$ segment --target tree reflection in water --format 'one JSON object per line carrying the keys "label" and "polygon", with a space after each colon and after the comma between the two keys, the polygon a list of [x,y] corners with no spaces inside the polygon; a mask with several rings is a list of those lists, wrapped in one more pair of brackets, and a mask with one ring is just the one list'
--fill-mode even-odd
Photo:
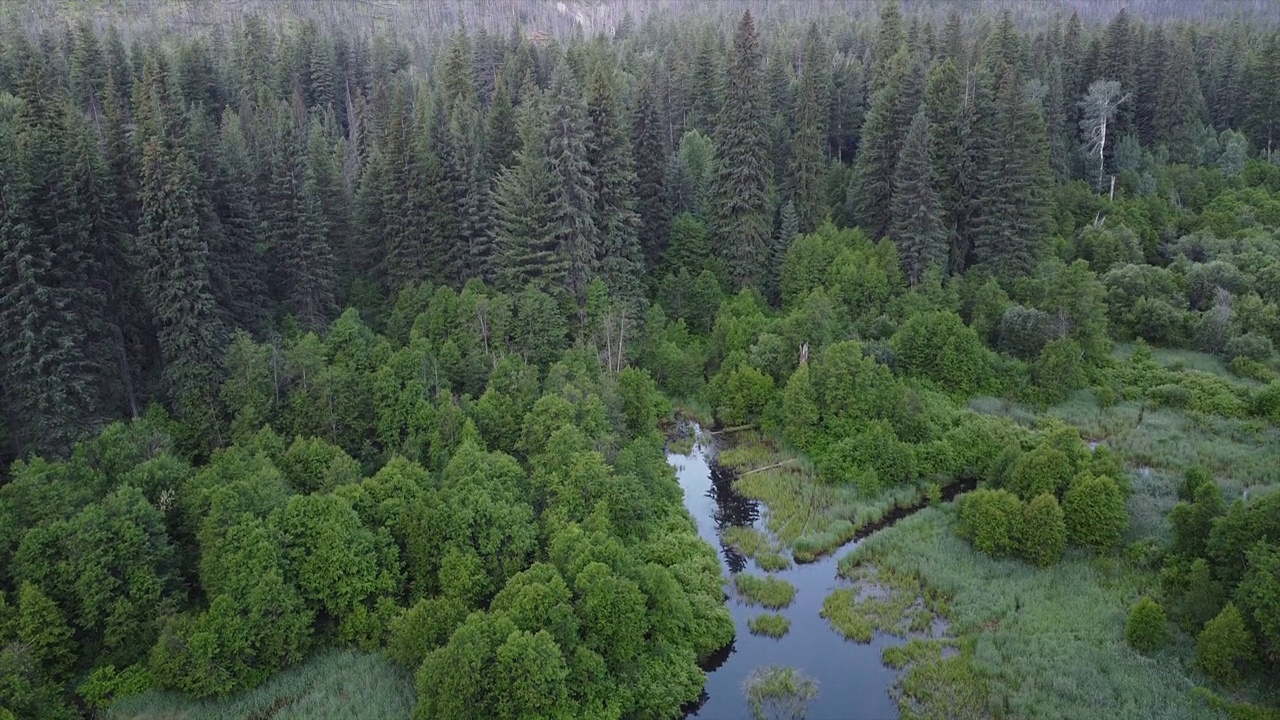
{"label": "tree reflection in water", "polygon": [[[717,504],[714,516],[719,536],[723,539],[723,532],[726,528],[735,526],[746,527],[753,526],[760,517],[759,503],[738,493],[732,485],[737,476],[734,471],[723,467],[714,462],[710,465],[711,475],[711,485],[706,495]],[[745,569],[748,559],[721,540],[721,546],[730,572],[736,574]]]}

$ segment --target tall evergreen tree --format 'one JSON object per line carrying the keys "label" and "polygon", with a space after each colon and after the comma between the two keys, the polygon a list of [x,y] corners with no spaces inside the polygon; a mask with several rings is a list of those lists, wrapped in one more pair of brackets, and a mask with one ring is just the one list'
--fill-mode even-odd
{"label": "tall evergreen tree", "polygon": [[641,219],[636,210],[636,188],[638,180],[635,171],[631,146],[624,129],[621,111],[615,93],[612,80],[603,64],[597,64],[591,76],[587,105],[589,132],[586,153],[595,199],[593,216],[599,239],[596,261],[604,281],[615,298],[633,300],[639,298],[644,290],[642,280],[645,265],[640,243]]}
{"label": "tall evergreen tree", "polygon": [[18,447],[56,454],[65,453],[76,438],[102,421],[104,410],[97,362],[102,359],[94,346],[104,326],[104,294],[94,281],[98,276],[93,230],[82,213],[80,198],[65,100],[48,74],[42,57],[29,60],[20,84],[21,106],[2,140],[6,155],[0,162],[4,191],[0,217],[0,337],[3,377],[11,417],[23,421],[13,428]]}
{"label": "tall evergreen tree", "polygon": [[595,210],[598,192],[589,164],[587,145],[591,130],[582,96],[567,62],[561,62],[555,70],[548,96],[546,144],[547,167],[553,181],[550,199],[551,231],[555,240],[556,251],[564,268],[564,290],[580,309],[585,307],[587,287],[598,272],[601,242],[601,229],[597,227]]}
{"label": "tall evergreen tree", "polygon": [[1047,234],[1047,196],[1049,173],[1044,123],[1037,103],[1028,97],[1020,74],[1010,71],[1005,73],[998,87],[993,85],[994,75],[989,72],[979,82],[979,90],[975,100],[978,105],[975,128],[979,133],[972,144],[978,156],[975,187],[976,211],[974,234],[974,259],[996,278],[1007,279],[1027,273],[1034,265]]}
{"label": "tall evergreen tree", "polygon": [[947,237],[943,226],[941,206],[935,191],[936,179],[930,152],[929,123],[925,110],[921,109],[913,119],[902,146],[894,176],[894,191],[892,200],[890,234],[896,245],[909,282],[914,286],[923,280],[926,269],[932,266],[942,267],[947,257]]}
{"label": "tall evergreen tree", "polygon": [[753,19],[749,11],[744,13],[735,33],[730,65],[722,88],[724,103],[718,122],[716,140],[716,169],[713,184],[713,229],[716,252],[727,260],[736,287],[747,287],[756,281],[768,243],[771,225],[767,204],[769,181],[767,158],[762,151],[767,145],[761,66],[761,53]]}
{"label": "tall evergreen tree", "polygon": [[[332,316],[334,273],[332,252],[329,246],[325,218],[320,207],[323,200],[316,195],[316,180],[308,156],[308,133],[289,106],[282,102],[276,112],[271,173],[271,191],[264,210],[268,237],[274,258],[279,264],[283,281],[282,298],[286,308],[296,316],[304,328],[323,331]],[[324,146],[317,144],[310,149],[314,152],[324,152]]]}
{"label": "tall evergreen tree", "polygon": [[546,154],[546,123],[542,99],[530,82],[525,90],[519,112],[521,147],[517,152],[515,165],[500,172],[495,185],[496,237],[495,279],[500,290],[517,292],[529,286],[549,294],[563,290],[564,267],[557,250],[549,203],[554,188]]}
{"label": "tall evergreen tree", "polygon": [[212,170],[207,195],[218,224],[218,232],[209,236],[210,273],[214,297],[239,327],[254,331],[261,328],[266,319],[265,315],[270,306],[266,287],[263,259],[257,249],[261,228],[260,223],[259,202],[254,193],[255,173],[238,114],[225,111],[212,152]]}
{"label": "tall evergreen tree", "polygon": [[1280,145],[1280,32],[1275,32],[1262,46],[1251,53],[1245,68],[1244,91],[1246,105],[1244,116],[1244,126],[1254,144],[1270,159]]}
{"label": "tall evergreen tree", "polygon": [[640,243],[648,268],[656,268],[669,241],[671,212],[665,180],[666,166],[666,153],[656,84],[651,71],[641,76],[632,127],[633,154],[637,177],[636,196],[640,218]]}
{"label": "tall evergreen tree", "polygon": [[224,320],[212,292],[208,247],[200,229],[202,209],[197,193],[200,182],[197,169],[179,140],[181,135],[180,119],[174,118],[168,77],[163,61],[154,55],[146,60],[143,74],[134,88],[141,150],[139,193],[141,209],[139,241],[145,268],[144,282],[153,310],[169,396],[176,401],[180,415],[189,421],[193,435],[207,431],[212,407],[212,387],[226,337]]}
{"label": "tall evergreen tree", "polygon": [[823,149],[826,133],[825,123],[828,115],[829,61],[821,35],[816,23],[812,23],[807,32],[801,55],[800,83],[792,111],[794,130],[790,140],[791,154],[787,177],[789,196],[801,232],[811,232],[822,219],[820,184],[825,167]]}
{"label": "tall evergreen tree", "polygon": [[1163,27],[1157,24],[1151,31],[1146,40],[1137,75],[1137,85],[1134,89],[1121,88],[1134,93],[1135,111],[1135,129],[1139,140],[1145,144],[1151,143],[1155,136],[1155,130],[1159,109],[1159,94],[1166,62],[1166,44]]}
{"label": "tall evergreen tree", "polygon": [[[1101,48],[1100,67],[1096,67],[1096,78],[1118,81],[1124,91],[1131,92],[1137,86],[1136,77],[1140,47],[1130,12],[1122,6],[1105,30]],[[1116,118],[1117,137],[1132,130],[1136,108],[1135,103],[1119,109]],[[1092,82],[1095,76],[1091,75],[1087,82]]]}
{"label": "tall evergreen tree", "polygon": [[1193,142],[1192,135],[1207,119],[1204,101],[1197,72],[1194,51],[1188,38],[1179,36],[1170,45],[1167,63],[1159,85],[1154,133],[1154,139],[1170,148],[1175,157],[1185,157],[1181,152]]}
{"label": "tall evergreen tree", "polygon": [[873,95],[881,90],[891,79],[893,59],[904,45],[905,38],[900,0],[883,0],[879,17],[879,24],[871,52],[871,65],[869,69],[869,92]]}
{"label": "tall evergreen tree", "polygon": [[854,168],[853,185],[851,189],[856,221],[868,236],[877,240],[887,234],[890,223],[890,207],[893,188],[893,178],[901,145],[902,110],[908,103],[905,97],[905,84],[911,60],[904,49],[892,58],[887,78],[873,96],[862,133],[860,148]]}
{"label": "tall evergreen tree", "polygon": [[964,259],[970,250],[961,244],[967,213],[965,203],[973,179],[964,142],[965,118],[964,81],[955,63],[948,58],[934,65],[930,72],[924,95],[922,106],[929,120],[930,149],[928,154],[932,160],[942,224],[949,244],[949,267],[954,272],[962,271]]}

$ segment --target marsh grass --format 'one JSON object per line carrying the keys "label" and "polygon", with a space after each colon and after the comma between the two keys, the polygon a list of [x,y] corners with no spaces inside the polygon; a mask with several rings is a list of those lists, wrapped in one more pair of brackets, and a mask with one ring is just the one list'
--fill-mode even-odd
{"label": "marsh grass", "polygon": [[791,560],[780,551],[765,533],[751,527],[731,526],[723,531],[721,539],[739,553],[754,560],[759,568],[766,572],[777,572],[790,568]]}
{"label": "marsh grass", "polygon": [[[1139,595],[1157,590],[1158,576],[1115,559],[1072,554],[1054,566],[1041,570],[1014,560],[997,560],[977,552],[956,535],[954,507],[929,508],[899,522],[889,531],[872,535],[840,563],[847,572],[870,565],[886,573],[918,578],[930,591],[948,599],[946,614],[965,649],[959,656],[916,663],[904,682],[904,703],[965,703],[986,696],[986,707],[1005,717],[1096,717],[1102,707],[1143,717],[1222,717],[1189,695],[1198,680],[1186,668],[1192,641],[1184,635],[1156,658],[1143,657],[1126,645],[1124,631],[1128,608]],[[924,712],[904,711],[903,717],[935,717]]]}
{"label": "marsh grass", "polygon": [[119,701],[101,716],[106,720],[285,720],[402,720],[411,716],[415,705],[413,679],[380,656],[338,651],[316,656],[305,662],[276,674],[259,688],[223,699],[195,700],[179,694],[153,691]]}
{"label": "marsh grass", "polygon": [[744,572],[734,576],[735,587],[740,596],[750,605],[758,605],[771,609],[780,609],[788,607],[794,599],[796,589],[790,582],[771,576],[764,577]]}
{"label": "marsh grass", "polygon": [[[731,447],[722,450],[718,459],[720,464],[740,472],[734,487],[744,496],[760,501],[767,507],[766,521],[769,532],[791,553],[797,562],[811,562],[831,553],[853,540],[862,528],[880,520],[896,509],[915,506],[927,498],[927,483],[892,488],[874,497],[863,496],[852,486],[834,485],[820,481],[812,464],[806,459],[787,452],[770,439],[756,432],[739,433]],[[779,467],[762,470],[774,464]]]}
{"label": "marsh grass", "polygon": [[777,638],[784,636],[790,630],[790,620],[781,614],[767,613],[751,618],[748,622],[749,630],[752,634]]}
{"label": "marsh grass", "polygon": [[946,615],[946,600],[935,592],[922,587],[918,579],[908,574],[882,570],[869,564],[848,564],[844,558],[840,565],[840,575],[854,582],[852,586],[837,588],[825,598],[820,615],[830,623],[834,629],[846,638],[861,643],[869,643],[877,632],[904,638],[909,635],[930,632],[935,617]]}
{"label": "marsh grass", "polygon": [[750,674],[744,684],[744,691],[755,719],[798,720],[806,715],[808,705],[818,694],[818,683],[794,668],[770,666],[757,669]]}

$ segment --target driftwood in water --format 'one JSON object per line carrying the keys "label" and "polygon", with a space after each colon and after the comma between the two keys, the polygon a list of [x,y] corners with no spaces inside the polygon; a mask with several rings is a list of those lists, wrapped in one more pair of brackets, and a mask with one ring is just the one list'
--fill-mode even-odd
{"label": "driftwood in water", "polygon": [[790,463],[796,462],[797,459],[793,458],[775,464],[741,473],[737,476],[740,478],[756,473],[777,468]]}

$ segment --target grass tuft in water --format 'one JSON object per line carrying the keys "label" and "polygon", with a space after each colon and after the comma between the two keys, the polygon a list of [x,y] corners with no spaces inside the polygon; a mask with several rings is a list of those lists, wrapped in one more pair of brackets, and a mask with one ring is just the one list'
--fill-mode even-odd
{"label": "grass tuft in water", "polygon": [[748,573],[740,573],[734,576],[735,588],[748,604],[761,606],[772,609],[780,609],[788,607],[792,602],[796,592],[795,588],[790,582],[771,576],[763,577]]}
{"label": "grass tuft in water", "polygon": [[784,636],[790,630],[790,620],[781,614],[767,613],[751,618],[748,622],[749,629],[752,634],[777,638]]}
{"label": "grass tuft in water", "polygon": [[722,540],[739,553],[746,557],[753,558],[759,567],[766,572],[775,572],[787,569],[791,564],[790,559],[779,551],[769,539],[766,534],[752,527],[733,526],[726,529],[722,535]]}
{"label": "grass tuft in water", "polygon": [[818,683],[794,668],[770,666],[757,669],[750,674],[744,684],[744,691],[751,708],[753,717],[757,720],[768,718],[780,720],[798,720],[806,715],[809,703],[818,696]]}

